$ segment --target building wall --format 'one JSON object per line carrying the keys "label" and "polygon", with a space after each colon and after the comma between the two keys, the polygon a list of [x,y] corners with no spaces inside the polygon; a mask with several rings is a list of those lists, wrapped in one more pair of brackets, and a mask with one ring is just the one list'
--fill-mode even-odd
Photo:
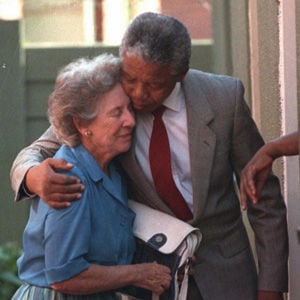
{"label": "building wall", "polygon": [[[297,129],[299,120],[297,109],[297,97],[299,106],[299,80],[300,76],[299,65],[300,42],[299,37],[300,30],[299,7],[299,1],[294,0],[280,1],[264,0],[239,1],[233,0],[228,1],[214,0],[214,20],[214,71],[233,75],[244,79],[246,90],[246,97],[255,120],[266,142],[267,141]],[[300,268],[299,253],[300,229],[299,173],[299,164],[298,157],[290,157],[283,159],[278,159],[274,165],[274,171],[280,180],[288,211],[290,254],[289,272],[290,278],[290,291],[286,298],[292,300],[300,299],[300,287],[298,283]]]}
{"label": "building wall", "polygon": [[81,43],[85,42],[84,21],[83,1],[69,1],[61,0],[63,1],[52,0],[51,2],[27,0],[24,3],[23,36],[25,43],[39,43],[43,42],[52,43]]}
{"label": "building wall", "polygon": [[108,45],[118,45],[128,24],[133,17],[142,12],[149,11],[160,12],[174,16],[183,22],[188,28],[193,39],[212,39],[211,16],[211,0],[202,1],[196,0],[134,0],[91,0],[87,1],[69,0],[36,1],[32,0],[25,0],[24,5],[23,34],[24,41],[29,44],[32,43],[63,43],[67,44],[92,43],[96,41],[102,42]]}
{"label": "building wall", "polygon": [[192,0],[184,0],[186,1],[178,0],[161,0],[160,6],[160,11],[164,14],[173,16],[179,20],[187,26],[191,35],[192,39],[212,39],[212,24],[211,20],[212,8],[211,0],[206,1]]}

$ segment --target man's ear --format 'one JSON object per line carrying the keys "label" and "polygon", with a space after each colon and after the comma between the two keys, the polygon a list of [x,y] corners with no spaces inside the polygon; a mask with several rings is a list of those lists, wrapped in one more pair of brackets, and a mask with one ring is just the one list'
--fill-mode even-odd
{"label": "man's ear", "polygon": [[189,69],[188,67],[185,71],[178,75],[176,75],[176,81],[178,82],[182,82],[187,73]]}

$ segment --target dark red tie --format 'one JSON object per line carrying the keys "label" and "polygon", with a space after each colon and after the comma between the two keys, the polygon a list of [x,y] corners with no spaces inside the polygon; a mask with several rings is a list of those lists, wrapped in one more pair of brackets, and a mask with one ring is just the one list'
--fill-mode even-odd
{"label": "dark red tie", "polygon": [[161,105],[158,109],[153,112],[154,117],[152,134],[150,139],[149,154],[150,166],[154,183],[158,194],[162,200],[166,203],[179,219],[186,221],[190,220],[193,216],[186,202],[177,188],[172,175],[170,149],[168,137],[166,129],[162,119],[162,116],[166,107]]}

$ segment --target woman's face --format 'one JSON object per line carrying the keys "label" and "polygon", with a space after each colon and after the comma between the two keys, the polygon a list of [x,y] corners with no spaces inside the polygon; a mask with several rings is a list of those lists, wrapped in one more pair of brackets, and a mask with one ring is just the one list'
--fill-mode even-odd
{"label": "woman's face", "polygon": [[132,138],[132,134],[135,123],[134,114],[130,100],[123,90],[120,84],[117,84],[112,90],[101,96],[98,108],[98,115],[84,130],[89,130],[92,134],[89,136],[82,135],[84,145],[98,161],[103,160],[107,162],[120,153],[125,152],[130,149]]}

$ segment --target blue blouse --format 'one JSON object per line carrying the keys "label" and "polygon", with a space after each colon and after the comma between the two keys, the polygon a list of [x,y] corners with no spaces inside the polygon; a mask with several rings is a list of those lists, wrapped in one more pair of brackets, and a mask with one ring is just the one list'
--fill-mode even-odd
{"label": "blue blouse", "polygon": [[61,209],[53,209],[38,197],[32,200],[29,219],[23,235],[23,254],[18,260],[19,274],[20,278],[29,284],[44,287],[49,287],[54,283],[66,280],[89,268],[90,263],[108,266],[130,264],[135,250],[135,243],[132,230],[133,222],[135,215],[128,207],[126,186],[121,176],[121,171],[115,160],[110,163],[110,178],[105,174],[91,155],[83,146],[81,145],[73,149],[63,145],[54,157],[64,159],[74,164],[72,170],[63,173],[79,177],[85,186],[82,198],[77,201],[73,201],[69,208]]}

